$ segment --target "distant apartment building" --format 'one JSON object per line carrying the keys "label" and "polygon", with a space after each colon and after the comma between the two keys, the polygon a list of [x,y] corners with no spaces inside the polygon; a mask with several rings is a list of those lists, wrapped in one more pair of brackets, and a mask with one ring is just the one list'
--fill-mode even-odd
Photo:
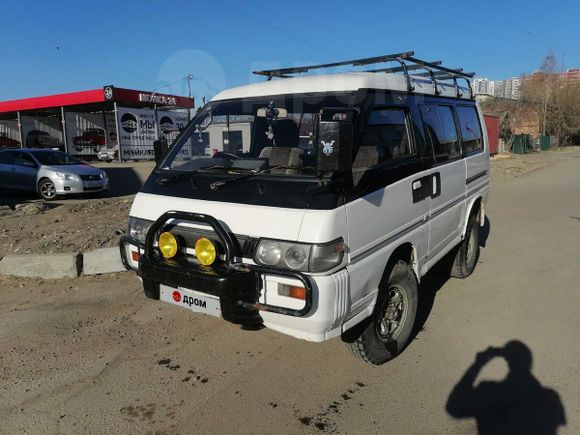
{"label": "distant apartment building", "polygon": [[519,99],[521,92],[521,79],[516,77],[506,80],[490,80],[486,78],[474,78],[472,82],[473,90],[475,95],[488,95],[508,99]]}

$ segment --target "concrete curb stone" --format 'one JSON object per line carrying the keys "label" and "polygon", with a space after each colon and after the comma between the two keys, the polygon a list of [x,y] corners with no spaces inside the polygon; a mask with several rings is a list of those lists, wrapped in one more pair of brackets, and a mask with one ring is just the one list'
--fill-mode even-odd
{"label": "concrete curb stone", "polygon": [[93,275],[120,272],[124,272],[125,268],[123,265],[118,247],[113,247],[109,248],[102,248],[88,251],[83,254],[83,275]]}
{"label": "concrete curb stone", "polygon": [[74,278],[78,277],[82,266],[82,255],[75,253],[60,253],[56,254],[41,254],[19,255],[10,255],[4,256],[0,262],[0,274],[24,277],[33,277],[50,279],[55,278]]}

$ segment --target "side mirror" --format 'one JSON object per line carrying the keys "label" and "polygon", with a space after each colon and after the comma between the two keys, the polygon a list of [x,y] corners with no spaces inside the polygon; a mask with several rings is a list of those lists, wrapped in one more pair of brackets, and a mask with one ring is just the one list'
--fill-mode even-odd
{"label": "side mirror", "polygon": [[157,165],[159,165],[163,157],[167,151],[168,149],[168,144],[167,140],[163,138],[164,139],[159,139],[153,142],[155,161]]}
{"label": "side mirror", "polygon": [[351,120],[345,120],[333,121],[320,121],[318,132],[318,161],[317,168],[319,173],[330,172],[345,172],[351,169],[352,161],[353,126]]}

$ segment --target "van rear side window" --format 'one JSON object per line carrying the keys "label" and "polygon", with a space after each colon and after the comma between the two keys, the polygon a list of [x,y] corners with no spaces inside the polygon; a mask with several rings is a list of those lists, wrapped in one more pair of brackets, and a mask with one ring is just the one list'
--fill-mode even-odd
{"label": "van rear side window", "polygon": [[464,151],[467,153],[483,149],[482,132],[478,115],[475,106],[457,106],[456,108],[459,121],[461,127],[462,141]]}
{"label": "van rear side window", "polygon": [[408,134],[405,111],[397,108],[389,108],[387,109],[375,109],[370,114],[369,120],[361,139],[361,146],[371,146],[376,147],[378,154],[378,162],[389,160],[412,154]]}
{"label": "van rear side window", "polygon": [[460,157],[462,153],[455,122],[452,107],[443,105],[429,104],[421,105],[421,111],[426,132],[426,136],[432,147],[434,156],[436,163],[440,163]]}

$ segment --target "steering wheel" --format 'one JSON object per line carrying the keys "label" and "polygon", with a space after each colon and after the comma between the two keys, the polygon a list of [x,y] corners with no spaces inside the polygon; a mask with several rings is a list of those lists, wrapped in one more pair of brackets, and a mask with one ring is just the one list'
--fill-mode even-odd
{"label": "steering wheel", "polygon": [[227,152],[217,152],[211,157],[216,158],[225,158],[229,160],[235,160],[240,159],[238,158],[240,157],[235,154]]}

